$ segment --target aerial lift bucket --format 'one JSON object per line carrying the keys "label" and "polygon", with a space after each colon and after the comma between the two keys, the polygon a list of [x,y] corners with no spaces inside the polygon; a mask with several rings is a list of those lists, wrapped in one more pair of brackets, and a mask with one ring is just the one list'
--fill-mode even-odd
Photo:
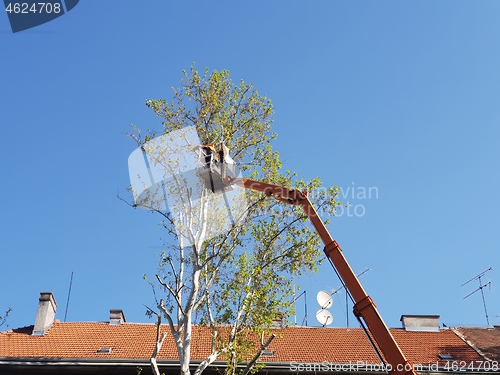
{"label": "aerial lift bucket", "polygon": [[197,172],[198,176],[204,181],[206,188],[214,193],[223,193],[232,191],[236,188],[232,185],[226,185],[223,180],[228,175],[233,177],[237,175],[236,166],[232,158],[228,154],[228,148],[223,144],[221,144],[222,154],[216,158],[214,153],[207,153],[201,148],[199,148],[199,159],[201,166]]}

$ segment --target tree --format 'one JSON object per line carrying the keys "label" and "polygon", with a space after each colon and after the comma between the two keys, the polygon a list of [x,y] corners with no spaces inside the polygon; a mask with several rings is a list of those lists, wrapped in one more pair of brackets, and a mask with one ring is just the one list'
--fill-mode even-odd
{"label": "tree", "polygon": [[[274,337],[271,333],[274,320],[285,318],[293,311],[289,301],[293,280],[304,271],[314,271],[321,260],[319,236],[307,225],[307,217],[300,207],[286,205],[268,198],[263,194],[251,191],[244,191],[248,204],[245,217],[226,231],[212,238],[205,238],[207,221],[208,193],[197,201],[200,216],[205,218],[202,226],[192,227],[194,204],[190,199],[178,199],[187,214],[177,219],[173,213],[150,207],[162,216],[162,224],[171,239],[179,240],[179,244],[167,243],[168,252],[163,252],[160,271],[156,276],[158,281],[165,289],[168,297],[156,302],[167,322],[176,344],[183,375],[190,374],[189,365],[193,318],[198,317],[200,324],[209,326],[212,333],[211,354],[197,368],[195,374],[199,374],[221,355],[227,360],[226,374],[234,374],[240,362],[247,362],[244,374],[255,370],[258,358]],[[203,145],[223,142],[231,151],[231,155],[246,177],[281,186],[308,191],[319,212],[334,214],[337,187],[321,189],[321,180],[317,178],[306,182],[290,171],[282,171],[278,152],[273,151],[271,143],[277,135],[271,132],[273,109],[270,99],[260,95],[253,86],[242,81],[237,85],[233,84],[227,70],[208,72],[208,67],[201,76],[192,65],[189,73],[184,71],[181,88],[173,90],[173,99],[169,102],[163,99],[146,101],[147,106],[163,119],[163,132],[159,134],[148,130],[145,135],[135,127],[131,135],[143,149],[153,138],[193,125]],[[159,334],[160,316],[158,316],[157,345],[152,359],[153,363],[165,336]],[[255,345],[255,337],[261,337],[260,348]],[[172,164],[171,159],[161,162],[166,167]],[[183,242],[187,238],[191,239],[188,248]]]}
{"label": "tree", "polygon": [[6,322],[9,315],[12,310],[13,309],[9,307],[6,311],[3,317],[1,315],[0,318],[0,326],[4,325]]}

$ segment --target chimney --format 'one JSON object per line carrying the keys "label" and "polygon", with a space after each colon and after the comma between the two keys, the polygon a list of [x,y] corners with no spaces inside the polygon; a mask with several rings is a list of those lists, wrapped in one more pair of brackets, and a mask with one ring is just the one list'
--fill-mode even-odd
{"label": "chimney", "polygon": [[284,313],[280,312],[277,312],[275,316],[272,319],[270,328],[283,328],[284,326]]}
{"label": "chimney", "polygon": [[32,335],[35,336],[42,336],[51,328],[53,324],[56,311],[57,304],[55,300],[54,295],[50,292],[41,292],[40,295],[38,308],[34,327]]}
{"label": "chimney", "polygon": [[121,324],[126,322],[123,310],[117,309],[111,309],[110,312],[110,325],[121,325]]}
{"label": "chimney", "polygon": [[439,315],[402,315],[400,319],[403,325],[403,328],[407,331],[430,331],[439,332],[440,330]]}

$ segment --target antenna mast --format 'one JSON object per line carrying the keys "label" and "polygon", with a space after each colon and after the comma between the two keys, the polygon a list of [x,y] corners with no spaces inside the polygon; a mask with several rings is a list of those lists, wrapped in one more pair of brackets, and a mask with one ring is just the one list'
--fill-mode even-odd
{"label": "antenna mast", "polygon": [[294,294],[293,299],[292,303],[293,302],[295,313],[295,315],[294,319],[295,319],[294,323],[296,324],[296,315],[297,317],[296,310],[296,300],[297,300],[303,295],[304,295],[305,303],[304,302],[305,310],[305,314],[304,318],[302,322],[302,326],[304,324],[304,320],[306,326],[308,325],[307,318],[307,297],[306,290],[303,291],[299,296],[295,297],[295,286],[293,292]]}
{"label": "antenna mast", "polygon": [[[346,302],[345,300],[346,308],[346,325],[348,329],[349,327],[349,314],[348,297],[348,293],[346,293]],[[335,291],[334,288],[330,287],[332,296],[333,296],[337,293],[338,293],[343,289],[345,288],[345,285],[344,285],[337,289]],[[371,270],[370,268],[366,267],[366,269],[362,272],[357,275],[357,276],[359,279],[362,275]]]}
{"label": "antenna mast", "polygon": [[491,282],[489,279],[487,283],[483,284],[481,280],[481,277],[483,277],[485,273],[493,269],[492,268],[491,265],[489,268],[461,285],[462,286],[463,286],[470,282],[474,280],[478,280],[479,284],[479,287],[475,290],[466,296],[462,298],[465,299],[478,291],[481,291],[486,320],[487,321],[487,325],[490,326],[489,321],[489,317],[487,311],[484,294],[483,290],[485,287],[489,287],[491,286]]}
{"label": "antenna mast", "polygon": [[67,303],[65,313],[64,322],[66,322],[67,315],[69,303],[71,291],[73,276],[73,272],[72,270],[71,276],[69,288]]}

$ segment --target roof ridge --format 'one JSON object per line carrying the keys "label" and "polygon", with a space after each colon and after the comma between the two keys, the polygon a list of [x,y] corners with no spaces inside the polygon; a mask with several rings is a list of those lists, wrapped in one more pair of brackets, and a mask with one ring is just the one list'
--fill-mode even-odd
{"label": "roof ridge", "polygon": [[[327,327],[305,326],[287,326],[283,327],[267,328],[274,330],[299,329],[313,329],[336,330],[362,330],[358,327]],[[53,324],[104,324],[108,325],[110,321],[92,321],[70,322],[61,322],[56,319]],[[145,322],[124,322],[120,325],[144,325],[153,326],[157,323],[153,322],[149,323]],[[206,325],[192,325],[193,328],[210,328],[210,326]],[[217,327],[231,327],[231,325],[221,325]],[[389,328],[392,330],[401,330],[401,328]],[[20,327],[17,329],[32,327],[32,325],[25,327]],[[161,325],[168,325],[168,323],[165,323]]]}

